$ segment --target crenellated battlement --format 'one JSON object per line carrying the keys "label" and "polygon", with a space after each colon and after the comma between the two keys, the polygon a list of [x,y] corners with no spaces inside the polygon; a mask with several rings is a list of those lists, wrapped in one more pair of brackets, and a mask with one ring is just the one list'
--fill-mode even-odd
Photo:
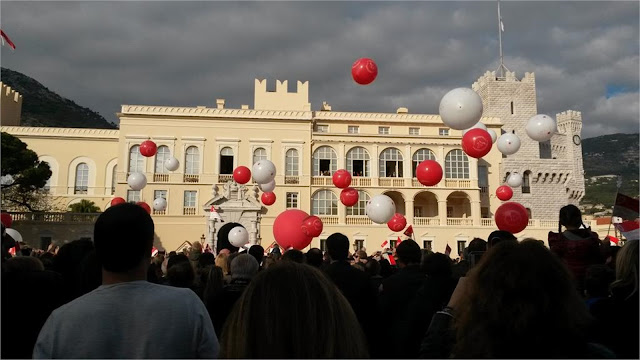
{"label": "crenellated battlement", "polygon": [[518,79],[515,72],[511,72],[507,71],[505,74],[505,77],[498,77],[495,71],[488,71],[476,81],[472,84],[472,89],[476,91],[481,88],[491,83],[498,82],[516,82],[531,83],[535,84],[535,74],[531,72],[526,72],[524,76],[520,79]]}
{"label": "crenellated battlement", "polygon": [[571,121],[577,121],[582,122],[582,118],[581,113],[580,111],[571,110],[567,110],[565,111],[557,114],[556,117],[558,123],[566,122]]}
{"label": "crenellated battlement", "polygon": [[285,110],[310,111],[311,107],[309,101],[309,85],[308,81],[297,81],[297,88],[295,92],[288,92],[288,80],[281,81],[276,79],[276,87],[275,91],[267,91],[267,80],[255,79],[254,102],[254,108],[257,110]]}
{"label": "crenellated battlement", "polygon": [[9,86],[5,84],[0,82],[2,89],[2,96],[0,105],[1,107],[1,124],[5,126],[16,126],[20,124],[21,111],[23,99],[23,97],[20,93],[13,89]]}

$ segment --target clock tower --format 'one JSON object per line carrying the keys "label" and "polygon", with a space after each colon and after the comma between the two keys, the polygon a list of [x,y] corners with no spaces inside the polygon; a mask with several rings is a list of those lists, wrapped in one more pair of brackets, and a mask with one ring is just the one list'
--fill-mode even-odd
{"label": "clock tower", "polygon": [[567,191],[570,201],[576,205],[584,195],[584,172],[582,154],[582,141],[581,137],[582,121],[581,112],[572,110],[568,110],[561,113],[557,114],[558,133],[565,135],[565,141],[566,157],[572,159],[573,169],[573,177],[567,185]]}

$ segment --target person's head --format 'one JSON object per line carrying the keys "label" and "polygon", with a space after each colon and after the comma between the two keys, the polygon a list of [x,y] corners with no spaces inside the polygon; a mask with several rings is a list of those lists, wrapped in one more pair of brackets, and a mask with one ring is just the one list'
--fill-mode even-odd
{"label": "person's head", "polygon": [[361,262],[357,262],[351,265],[353,266],[353,267],[359,270],[364,272],[366,271],[365,264]]}
{"label": "person's head", "polygon": [[421,265],[423,270],[427,276],[432,277],[451,277],[452,273],[452,264],[451,260],[447,255],[440,253],[432,253],[425,258]]}
{"label": "person's head", "polygon": [[484,240],[480,238],[474,238],[469,244],[467,248],[469,253],[478,252],[483,252],[487,250],[487,241]]}
{"label": "person's head", "polygon": [[354,259],[355,257],[356,261],[365,262],[367,261],[367,255],[366,251],[362,250],[357,250],[354,256]]}
{"label": "person's head", "polygon": [[326,243],[327,251],[332,261],[344,261],[348,259],[349,253],[349,241],[348,237],[340,233],[334,233],[327,238]]}
{"label": "person's head", "polygon": [[13,257],[7,260],[5,264],[5,271],[9,273],[20,273],[38,271],[44,271],[44,266],[40,260],[36,257],[26,256],[21,256],[19,257]]}
{"label": "person's head", "polygon": [[258,263],[258,264],[262,264],[263,259],[264,255],[264,248],[260,245],[253,245],[248,249],[248,254],[254,257]]}
{"label": "person's head", "polygon": [[174,266],[180,263],[186,262],[189,263],[189,259],[186,255],[182,254],[178,254],[178,255],[173,256],[168,260],[167,265],[167,271],[171,269]]}
{"label": "person's head", "polygon": [[624,288],[629,289],[629,297],[638,291],[639,273],[639,240],[631,240],[626,242],[617,255],[616,262],[616,279],[611,288]]}
{"label": "person's head", "polygon": [[321,250],[317,248],[313,248],[306,252],[306,263],[314,267],[319,268],[322,266],[323,262],[323,254]]}
{"label": "person's head", "polygon": [[203,299],[205,304],[209,304],[212,299],[219,294],[222,289],[224,285],[224,277],[223,272],[221,268],[217,266],[212,266],[209,272],[207,277],[206,284],[203,295]]}
{"label": "person's head", "polygon": [[575,229],[579,229],[582,224],[583,226],[582,216],[581,212],[577,206],[573,205],[566,205],[560,209],[559,216],[559,232],[561,232],[561,227],[563,226],[568,229],[572,230]]}
{"label": "person's head", "polygon": [[537,240],[528,239],[521,242],[507,241],[491,247],[476,266],[467,273],[464,293],[456,309],[457,340],[454,352],[455,357],[471,358],[488,357],[533,357],[540,358],[573,356],[586,346],[584,334],[590,319],[588,310],[575,288],[571,275],[564,263]]}
{"label": "person's head", "polygon": [[491,247],[496,245],[499,243],[507,241],[517,242],[517,238],[511,233],[507,231],[499,230],[497,230],[492,232],[489,236],[487,244],[487,248],[491,248]]}
{"label": "person's head", "polygon": [[205,268],[209,266],[211,266],[215,264],[215,257],[212,253],[206,252],[201,254],[198,260],[198,268]]}
{"label": "person's head", "polygon": [[224,276],[225,275],[229,274],[229,262],[228,255],[225,253],[219,253],[215,260],[215,265],[221,268],[223,272]]}
{"label": "person's head", "polygon": [[596,264],[598,265],[593,265],[588,268],[585,274],[584,287],[586,295],[590,298],[601,297],[607,297],[609,294],[609,286],[615,279],[615,273],[609,266],[602,264]]}
{"label": "person's head", "polygon": [[396,254],[399,262],[401,266],[420,264],[422,254],[421,250],[419,246],[415,241],[411,240],[405,240],[398,245],[396,249]]}
{"label": "person's head", "polygon": [[177,252],[175,251],[171,251],[170,253],[169,251],[168,257],[171,257],[177,255]]}
{"label": "person's head", "polygon": [[53,262],[54,254],[50,252],[45,252],[40,255],[39,258],[43,264],[46,270],[51,270],[53,267]]}
{"label": "person's head", "polygon": [[255,258],[248,254],[240,254],[233,259],[230,266],[231,274],[232,279],[251,279],[255,276],[258,271],[259,266]]}
{"label": "person's head", "polygon": [[305,263],[306,259],[304,253],[299,250],[293,249],[289,249],[284,253],[282,257],[282,261],[291,261],[299,263]]}
{"label": "person's head", "polygon": [[387,259],[384,258],[380,260],[380,275],[384,278],[391,276],[393,274],[393,270],[390,263]]}
{"label": "person's head", "polygon": [[125,273],[142,266],[145,272],[150,260],[151,252],[154,236],[154,224],[150,215],[141,207],[135,204],[124,203],[109,208],[98,217],[94,227],[94,241],[97,258],[105,271],[116,273]]}
{"label": "person's head", "polygon": [[277,262],[277,260],[272,256],[268,256],[264,259],[263,264],[263,269],[267,269],[276,264]]}
{"label": "person's head", "polygon": [[194,285],[195,275],[192,266],[188,260],[186,262],[184,261],[178,263],[168,268],[167,278],[170,286],[188,288]]}
{"label": "person's head", "polygon": [[318,270],[307,265],[293,262],[282,262],[258,274],[246,289],[226,321],[221,340],[221,358],[362,358],[368,356],[365,339],[353,310],[339,290]]}
{"label": "person's head", "polygon": [[381,268],[380,263],[376,260],[372,258],[365,264],[365,271],[371,276],[379,276],[380,274]]}

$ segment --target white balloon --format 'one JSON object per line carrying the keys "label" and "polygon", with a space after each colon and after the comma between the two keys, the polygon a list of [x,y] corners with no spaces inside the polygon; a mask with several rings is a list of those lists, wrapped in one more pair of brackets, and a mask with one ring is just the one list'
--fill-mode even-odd
{"label": "white balloon", "polygon": [[275,178],[276,174],[276,170],[275,166],[271,161],[267,160],[260,160],[253,165],[252,169],[253,179],[259,184],[267,184]]}
{"label": "white balloon", "polygon": [[167,206],[167,202],[166,199],[159,197],[161,198],[156,198],[153,202],[153,209],[157,211],[162,211],[166,210]]}
{"label": "white balloon", "polygon": [[396,207],[394,202],[389,196],[380,194],[382,195],[377,195],[371,198],[367,204],[366,209],[367,215],[374,223],[381,224],[386,224],[394,215],[396,211]]}
{"label": "white balloon", "polygon": [[521,144],[520,140],[518,136],[512,133],[505,133],[500,136],[497,141],[497,145],[498,149],[502,154],[507,155],[511,155],[516,153],[519,149]]}
{"label": "white balloon", "polygon": [[12,228],[6,228],[6,234],[10,236],[17,242],[23,242],[23,239],[20,233],[14,229]]}
{"label": "white balloon", "polygon": [[543,142],[548,140],[552,138],[557,131],[557,125],[556,120],[549,116],[543,114],[539,114],[534,116],[529,119],[525,128],[526,134],[532,139],[539,142]]}
{"label": "white balloon", "polygon": [[249,242],[249,235],[245,228],[241,226],[237,226],[230,230],[228,235],[228,239],[231,244],[236,247],[241,247]]}
{"label": "white balloon", "polygon": [[170,171],[174,171],[178,169],[179,167],[179,163],[178,159],[172,156],[172,157],[169,158],[165,160],[164,165],[166,169]]}
{"label": "white balloon", "polygon": [[495,143],[497,139],[497,135],[495,131],[492,129],[488,129],[487,131],[490,135],[492,139],[492,143]]}
{"label": "white balloon", "polygon": [[523,181],[523,179],[521,175],[517,173],[513,173],[509,175],[507,179],[507,183],[510,187],[514,188],[519,187],[522,185]]}
{"label": "white balloon", "polygon": [[487,127],[483,123],[479,122],[472,126],[472,127],[465,130],[463,130],[462,134],[464,137],[464,134],[468,131],[472,129],[478,128],[482,129],[486,131],[488,131]]}
{"label": "white balloon", "polygon": [[147,182],[146,176],[142,173],[136,172],[130,174],[127,180],[127,182],[131,188],[131,189],[136,190],[140,190],[144,188],[146,186]]}
{"label": "white balloon", "polygon": [[482,99],[476,92],[468,88],[457,88],[448,92],[441,100],[439,107],[439,113],[444,124],[453,129],[462,130],[468,129],[478,123],[482,115],[483,109]]}
{"label": "white balloon", "polygon": [[272,180],[271,182],[264,184],[259,184],[259,188],[264,192],[273,192],[276,186],[275,180]]}

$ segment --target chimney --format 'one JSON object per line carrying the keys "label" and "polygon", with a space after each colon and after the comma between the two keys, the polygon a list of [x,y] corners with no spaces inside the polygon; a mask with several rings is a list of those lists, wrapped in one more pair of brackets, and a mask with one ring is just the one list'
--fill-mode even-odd
{"label": "chimney", "polygon": [[225,99],[216,99],[217,109],[224,109],[225,101]]}
{"label": "chimney", "polygon": [[407,114],[408,112],[408,108],[404,107],[401,107],[397,109],[397,114]]}

